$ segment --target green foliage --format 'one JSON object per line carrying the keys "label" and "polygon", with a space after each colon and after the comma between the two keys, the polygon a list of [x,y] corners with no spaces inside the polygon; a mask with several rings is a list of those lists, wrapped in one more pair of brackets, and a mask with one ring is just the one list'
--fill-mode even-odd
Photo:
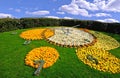
{"label": "green foliage", "polygon": [[106,31],[108,32],[120,34],[120,23],[108,23],[107,30]]}
{"label": "green foliage", "polygon": [[31,28],[35,27],[48,26],[58,26],[59,24],[59,20],[58,19],[46,18],[22,18],[20,19],[22,27],[25,28]]}
{"label": "green foliage", "polygon": [[100,22],[96,21],[92,23],[92,29],[95,30],[100,31],[104,31],[104,23],[102,23]]}
{"label": "green foliage", "polygon": [[74,26],[75,24],[75,20],[67,19],[60,19],[60,26]]}
{"label": "green foliage", "polygon": [[59,26],[59,20],[58,19],[46,18],[39,18],[40,24],[40,26]]}
{"label": "green foliage", "polygon": [[32,28],[37,27],[52,26],[68,26],[72,27],[76,25],[80,25],[77,27],[81,28],[85,28],[99,31],[103,31],[108,32],[120,34],[120,23],[104,23],[96,21],[86,20],[69,19],[61,19],[45,18],[24,18],[16,19],[6,18],[2,18],[4,19],[0,19],[0,32],[10,31],[13,30],[19,29]]}
{"label": "green foliage", "polygon": [[18,29],[19,23],[19,19],[15,19],[5,18],[4,19],[0,19],[0,32],[9,31],[13,30]]}

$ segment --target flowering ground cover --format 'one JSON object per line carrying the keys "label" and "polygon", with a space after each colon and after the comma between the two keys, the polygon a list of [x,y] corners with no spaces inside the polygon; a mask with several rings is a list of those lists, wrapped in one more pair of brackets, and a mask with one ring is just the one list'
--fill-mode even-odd
{"label": "flowering ground cover", "polygon": [[[52,30],[45,28],[40,28],[38,29],[33,29],[25,31],[20,34],[20,37],[27,40],[39,40],[45,38],[43,37],[47,38],[55,34],[54,33]],[[44,33],[44,37],[43,35]]]}
{"label": "flowering ground cover", "polygon": [[88,31],[91,33],[95,36],[97,37],[97,41],[94,45],[93,47],[97,48],[101,48],[107,50],[109,50],[117,48],[120,46],[120,43],[116,40],[110,36],[106,35],[96,31]]}
{"label": "flowering ground cover", "polygon": [[36,60],[44,60],[45,61],[45,65],[44,63],[43,68],[46,68],[52,66],[57,60],[59,56],[59,55],[56,49],[49,47],[39,47],[41,48],[36,48],[30,51],[26,56],[25,61],[26,65],[28,65],[34,67],[34,68],[38,68],[39,65],[34,63]]}
{"label": "flowering ground cover", "polygon": [[[55,28],[43,29],[38,29],[30,30],[23,32],[20,36],[24,38],[25,40],[26,34],[25,32],[28,32],[26,33],[31,35],[32,36],[30,36],[32,40],[36,37],[36,38],[40,36],[42,38],[40,39],[45,39],[51,43],[56,45],[56,44],[60,46],[67,47],[74,47],[78,48],[76,53],[79,59],[83,61],[86,65],[87,64],[92,67],[98,70],[106,72],[115,73],[120,73],[120,59],[117,58],[111,54],[107,51],[105,50],[109,50],[117,48],[120,46],[119,42],[118,42],[113,38],[104,34],[97,32],[85,29],[78,29],[70,27],[53,27]],[[54,61],[55,63],[57,58],[58,59],[59,54],[55,55],[54,53],[54,49],[52,54],[56,56],[51,56],[51,59],[50,56],[52,52],[51,49],[45,47],[44,46],[42,50],[42,48],[33,49],[26,57],[25,61],[26,65],[29,65],[36,68],[39,66],[34,64],[34,60],[40,59],[44,59],[46,62],[43,67],[44,68],[46,68],[53,65]],[[31,34],[32,32],[32,35]],[[56,58],[53,58],[54,57]]]}
{"label": "flowering ground cover", "polygon": [[[120,47],[118,46],[120,42],[120,35],[115,34],[113,35],[112,35],[108,33],[106,34],[111,36],[113,36],[109,38],[112,38],[112,37],[117,40],[114,40],[112,39],[112,42],[116,41],[115,42],[115,44],[113,42],[112,48],[99,48],[93,47],[95,45],[90,45],[82,47],[76,48],[72,48],[57,46],[47,42],[47,41],[43,39],[47,39],[50,38],[55,35],[55,32],[50,29],[42,31],[38,31],[41,32],[39,39],[34,38],[35,39],[31,39],[30,40],[34,40],[28,45],[22,45],[22,44],[25,40],[23,39],[27,39],[28,40],[30,39],[25,38],[20,38],[20,36],[19,36],[21,33],[27,31],[25,30],[16,30],[17,34],[13,35],[10,33],[14,31],[8,32],[0,33],[0,75],[1,78],[35,78],[37,77],[32,75],[35,70],[34,68],[33,61],[35,59],[43,59],[43,58],[44,54],[42,54],[42,52],[50,54],[48,53],[50,52],[49,47],[47,51],[44,46],[50,47],[50,49],[55,49],[51,52],[55,51],[56,56],[59,56],[56,61],[52,62],[51,65],[47,66],[50,68],[43,69],[41,73],[40,71],[40,78],[120,78],[119,66],[120,62],[119,63],[120,55]],[[33,67],[26,65],[26,62],[25,62],[29,56],[32,62]],[[68,35],[69,31],[62,31],[67,35]],[[104,42],[103,40],[105,46],[109,44],[107,43],[109,42],[105,43],[106,40]],[[51,58],[45,56],[45,60]],[[109,40],[108,37],[106,38],[101,38],[104,39],[102,40],[107,39]],[[83,28],[83,30],[88,32],[90,30],[84,30]],[[48,35],[50,34],[47,32],[49,32],[53,35]],[[38,50],[43,50],[44,47],[44,51],[40,51]],[[77,48],[77,52],[75,52],[76,50]],[[97,61],[97,62],[95,61],[96,59]],[[43,55],[43,56],[39,56],[42,55]],[[44,31],[44,35],[43,33]],[[42,37],[41,35],[42,33]],[[45,36],[46,34],[46,38]]]}
{"label": "flowering ground cover", "polygon": [[[78,58],[83,61],[83,62],[91,67],[101,71],[113,73],[120,73],[120,59],[116,57],[109,52],[103,49],[99,49],[94,47],[89,46],[91,47],[88,47],[78,48],[76,53],[77,53]],[[95,63],[91,60],[89,60],[87,56],[90,55],[94,57],[97,61],[98,63],[97,64]]]}
{"label": "flowering ground cover", "polygon": [[[120,47],[120,43],[113,38],[109,36],[96,31],[88,30],[86,31],[89,32],[93,34],[97,39],[96,43],[93,45],[88,47],[78,48],[77,50],[77,54],[78,58],[84,62],[86,64],[93,68],[97,69],[101,71],[115,73],[120,73],[120,59],[115,57],[114,55],[110,54],[111,53],[106,50],[109,50],[114,49]],[[88,59],[87,58],[88,55],[90,55],[96,58],[98,62],[98,64],[96,64],[90,60]]]}
{"label": "flowering ground cover", "polygon": [[52,37],[47,38],[47,42],[48,41],[52,43],[60,46],[69,47],[81,47],[90,45],[94,44],[96,39],[93,35],[89,33],[84,31],[85,30],[80,30],[75,28],[69,27],[55,27],[51,29],[55,30],[54,31],[55,35],[51,36]]}

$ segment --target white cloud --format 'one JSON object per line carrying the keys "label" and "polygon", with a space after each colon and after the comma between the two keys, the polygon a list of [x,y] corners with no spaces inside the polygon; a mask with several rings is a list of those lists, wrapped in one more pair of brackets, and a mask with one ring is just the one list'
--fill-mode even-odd
{"label": "white cloud", "polygon": [[20,7],[21,9],[30,10],[39,10],[39,7],[34,7],[30,8],[24,7]]}
{"label": "white cloud", "polygon": [[19,9],[9,8],[8,10],[14,11],[17,12],[21,12],[21,9]]}
{"label": "white cloud", "polygon": [[66,14],[63,12],[57,12],[57,14]]}
{"label": "white cloud", "polygon": [[102,17],[111,17],[111,15],[106,13],[97,13],[91,16]]}
{"label": "white cloud", "polygon": [[93,0],[93,2],[90,2],[86,0],[74,0],[71,2],[75,1],[73,2],[75,3],[82,8],[83,8],[93,11],[98,10],[111,11],[115,11],[116,8],[116,10],[119,9],[120,11],[120,4],[119,6],[120,0]]}
{"label": "white cloud", "polygon": [[98,7],[93,3],[88,2],[85,0],[74,0],[71,2],[76,4],[81,8],[82,8],[94,11],[94,10],[98,10]]}
{"label": "white cloud", "polygon": [[64,17],[64,19],[72,19],[74,18],[68,17]]}
{"label": "white cloud", "polygon": [[106,22],[110,23],[119,22],[118,20],[110,18],[106,19],[98,20],[96,20],[102,22]]}
{"label": "white cloud", "polygon": [[50,13],[49,11],[44,10],[40,11],[42,10],[38,11],[31,12],[27,11],[26,10],[26,14],[37,15],[46,15]]}
{"label": "white cloud", "polygon": [[120,0],[109,0],[109,1],[105,8],[107,8],[105,9],[109,11],[120,12]]}
{"label": "white cloud", "polygon": [[113,12],[120,12],[120,0],[91,0],[94,2],[91,2],[87,0],[72,0],[70,4],[66,5],[62,5],[59,9],[60,11],[68,13],[74,15],[79,15],[89,17],[93,16],[100,17],[111,17],[111,15],[109,14],[103,13],[91,14],[87,13],[90,11],[94,12],[97,11],[98,12],[99,11],[110,12],[108,11]]}
{"label": "white cloud", "polygon": [[19,9],[15,9],[16,12],[21,12],[21,10]]}
{"label": "white cloud", "polygon": [[106,1],[104,0],[94,0],[93,3],[94,4],[97,6],[98,10],[103,9],[105,9],[106,5]]}
{"label": "white cloud", "polygon": [[93,3],[94,4],[98,7],[98,10],[108,11],[115,12],[120,12],[120,3],[119,5],[120,1],[120,0],[94,0]]}
{"label": "white cloud", "polygon": [[52,18],[59,19],[59,17],[55,16],[44,16],[47,18]]}
{"label": "white cloud", "polygon": [[14,17],[10,14],[0,13],[0,18],[5,18],[10,17],[8,18],[12,18]]}
{"label": "white cloud", "polygon": [[[60,17],[54,16],[45,16],[46,18],[50,18],[61,19]],[[69,17],[65,17],[62,19],[74,19],[70,17]]]}
{"label": "white cloud", "polygon": [[13,8],[9,8],[8,10],[13,10]]}
{"label": "white cloud", "polygon": [[79,8],[79,6],[73,3],[72,4],[66,5],[61,6],[59,9],[60,10],[66,12],[70,14],[76,15],[80,15],[88,17],[90,17],[90,15],[89,15],[87,10]]}

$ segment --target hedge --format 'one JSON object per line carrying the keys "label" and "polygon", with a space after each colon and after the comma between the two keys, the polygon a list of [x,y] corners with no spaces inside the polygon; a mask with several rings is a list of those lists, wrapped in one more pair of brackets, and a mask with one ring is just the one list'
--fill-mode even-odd
{"label": "hedge", "polygon": [[0,19],[0,32],[11,31],[12,30],[19,29],[19,21],[20,23],[19,19],[15,19],[5,18],[4,19]]}
{"label": "hedge", "polygon": [[85,28],[99,31],[103,31],[107,32],[120,34],[120,23],[104,23],[96,21],[89,20],[85,20],[69,19],[61,19],[45,18],[23,18],[17,19],[13,18],[15,19],[11,18],[1,18],[0,21],[0,32],[2,32],[14,30],[19,29],[32,28],[36,27],[51,26],[68,26],[72,27],[77,25],[77,26],[81,28]]}

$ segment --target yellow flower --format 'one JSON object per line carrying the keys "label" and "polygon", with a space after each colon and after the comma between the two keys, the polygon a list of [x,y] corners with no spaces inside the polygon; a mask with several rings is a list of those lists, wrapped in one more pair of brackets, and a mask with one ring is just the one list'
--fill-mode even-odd
{"label": "yellow flower", "polygon": [[43,68],[46,68],[51,66],[56,62],[59,57],[59,54],[56,49],[49,47],[39,47],[41,48],[36,48],[30,51],[26,56],[25,60],[25,64],[33,67],[36,68],[39,66],[35,64],[34,61],[36,60],[40,60],[40,59],[45,61],[45,65],[44,63]]}
{"label": "yellow flower", "polygon": [[[39,29],[34,29],[25,31],[20,34],[20,37],[27,40],[39,40],[45,38],[43,37],[47,38],[54,35],[54,32],[51,30],[47,28],[43,28]],[[45,33],[45,34],[44,35],[44,33]]]}
{"label": "yellow flower", "polygon": [[[117,58],[111,54],[107,51],[103,49],[99,49],[91,46],[88,47],[78,48],[76,52],[77,55],[80,60],[81,60],[86,64],[93,68],[104,72],[119,73],[120,73],[120,59]],[[98,60],[98,64],[96,64],[92,61],[87,58],[87,56],[88,54],[92,56],[94,58]]]}
{"label": "yellow flower", "polygon": [[97,41],[94,46],[96,48],[101,48],[107,50],[109,50],[117,48],[120,46],[119,42],[113,38],[107,35],[103,34],[99,32],[89,30],[91,31],[88,32],[92,33],[96,38],[97,36]]}
{"label": "yellow flower", "polygon": [[54,35],[54,31],[50,29],[46,29],[43,34],[44,38],[48,38]]}

